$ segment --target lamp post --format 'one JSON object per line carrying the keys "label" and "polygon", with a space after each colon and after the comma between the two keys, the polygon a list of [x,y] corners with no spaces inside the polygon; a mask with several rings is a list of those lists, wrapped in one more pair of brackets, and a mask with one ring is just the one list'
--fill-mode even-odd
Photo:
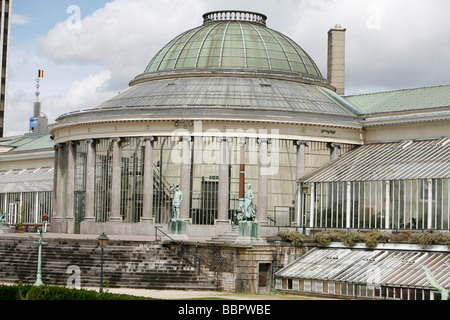
{"label": "lamp post", "polygon": [[106,246],[109,239],[105,233],[104,232],[96,239],[99,241],[99,245],[101,249],[101,263],[100,282],[100,288],[99,292],[102,292],[103,290],[103,250]]}
{"label": "lamp post", "polygon": [[303,210],[303,221],[302,223],[303,227],[302,234],[305,235],[306,235],[306,210],[307,206],[306,204],[307,200],[307,196],[308,190],[309,187],[307,183],[302,183],[302,187],[301,185],[303,196],[303,204],[302,202]]}
{"label": "lamp post", "polygon": [[34,243],[38,244],[39,248],[38,255],[38,260],[37,277],[36,281],[34,284],[34,286],[42,286],[44,285],[42,281],[41,270],[41,261],[42,249],[42,245],[47,243],[42,241],[42,230],[40,230],[38,231],[39,241]]}

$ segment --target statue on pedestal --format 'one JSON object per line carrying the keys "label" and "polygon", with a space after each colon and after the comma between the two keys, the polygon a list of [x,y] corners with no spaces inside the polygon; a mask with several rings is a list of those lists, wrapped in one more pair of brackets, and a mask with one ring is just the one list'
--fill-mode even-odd
{"label": "statue on pedestal", "polygon": [[171,220],[175,221],[179,220],[179,211],[180,205],[183,199],[183,194],[181,190],[180,189],[180,185],[177,184],[170,189],[171,192],[174,192],[174,194],[172,202],[172,210],[173,216]]}
{"label": "statue on pedestal", "polygon": [[241,221],[256,221],[256,212],[253,204],[254,194],[251,188],[251,184],[247,184],[247,192],[246,190],[244,201],[240,201],[239,206],[238,212],[234,217],[232,223],[233,227],[237,227]]}
{"label": "statue on pedestal", "polygon": [[255,210],[253,204],[254,194],[252,190],[251,189],[251,184],[247,184],[247,191],[245,195],[244,210],[243,214],[244,212],[243,220],[246,221],[253,221],[256,219]]}

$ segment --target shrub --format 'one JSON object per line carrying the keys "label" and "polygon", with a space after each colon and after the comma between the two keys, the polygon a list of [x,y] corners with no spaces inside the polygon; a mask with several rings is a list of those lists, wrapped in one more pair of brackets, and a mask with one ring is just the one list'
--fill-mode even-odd
{"label": "shrub", "polygon": [[303,241],[303,237],[298,232],[294,231],[283,230],[278,232],[278,236],[279,236],[285,241],[289,242],[293,245],[300,245]]}
{"label": "shrub", "polygon": [[364,241],[364,234],[360,232],[347,232],[343,231],[345,232],[341,232],[339,236],[340,240],[347,246],[351,247],[354,246],[356,242],[360,242]]}
{"label": "shrub", "polygon": [[366,247],[371,248],[373,248],[377,246],[380,240],[381,241],[386,241],[390,239],[390,235],[386,233],[380,232],[376,230],[373,230],[366,234],[365,233],[365,238],[364,240]]}
{"label": "shrub", "polygon": [[450,245],[450,236],[449,234],[445,234],[438,232],[431,228],[432,229],[428,229],[421,233],[411,233],[409,236],[409,242],[415,244],[419,244],[423,246],[424,247],[435,244],[439,244]]}
{"label": "shrub", "polygon": [[315,240],[320,246],[324,246],[328,245],[333,241],[338,241],[342,242],[347,246],[351,247],[355,245],[355,243],[364,242],[368,248],[372,248],[377,246],[380,241],[385,241],[390,239],[390,235],[386,233],[383,233],[375,230],[368,233],[365,233],[357,231],[351,231],[353,232],[345,231],[334,232],[332,231],[323,231],[316,234]]}
{"label": "shrub", "polygon": [[130,295],[113,294],[105,292],[99,293],[95,291],[83,289],[71,289],[62,287],[45,285],[41,286],[24,285],[20,282],[18,285],[12,286],[4,285],[0,286],[0,300],[76,300],[155,300],[150,298],[138,297]]}
{"label": "shrub", "polygon": [[332,240],[332,235],[331,233],[326,231],[321,231],[323,232],[320,232],[315,235],[315,241],[321,246],[326,246],[330,244]]}

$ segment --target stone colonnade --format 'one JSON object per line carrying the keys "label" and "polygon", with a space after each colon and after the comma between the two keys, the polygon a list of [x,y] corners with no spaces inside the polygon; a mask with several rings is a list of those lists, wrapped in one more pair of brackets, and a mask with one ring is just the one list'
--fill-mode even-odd
{"label": "stone colonnade", "polygon": [[[63,144],[55,144],[55,162],[54,201],[52,221],[58,223],[65,221],[70,223],[74,221],[75,160],[75,141],[67,141],[65,145],[68,149],[66,163],[62,152]],[[227,227],[231,224],[228,218],[229,206],[229,169],[233,137],[216,137],[220,147],[219,154],[218,209],[218,215],[216,221],[216,226],[221,225]],[[258,162],[259,166],[258,177],[257,220],[263,225],[268,225],[267,211],[269,151],[268,146],[272,140],[265,138],[257,138],[259,153]],[[157,137],[141,137],[144,147],[143,211],[141,221],[154,224],[153,209],[153,176],[154,142]],[[95,198],[95,183],[96,141],[93,139],[83,140],[87,145],[86,168],[84,222],[89,223],[95,222],[94,202]],[[121,153],[120,138],[109,138],[112,145],[112,171],[111,194],[111,214],[108,221],[118,223],[122,222],[120,211],[121,173]],[[182,153],[182,163],[180,167],[180,188],[184,195],[190,195],[191,161],[191,136],[179,137]],[[306,174],[306,149],[311,143],[307,141],[295,140],[293,142],[297,148],[296,179],[297,180]],[[183,201],[180,208],[180,219],[189,222],[189,201]],[[340,144],[331,144],[330,159],[335,159],[339,154]],[[298,205],[295,204],[296,212],[293,224],[299,226],[299,218]],[[294,201],[299,202],[299,189],[298,191]],[[65,217],[62,216],[65,207]],[[65,232],[72,233],[71,229]],[[66,167],[68,172],[63,172]]]}

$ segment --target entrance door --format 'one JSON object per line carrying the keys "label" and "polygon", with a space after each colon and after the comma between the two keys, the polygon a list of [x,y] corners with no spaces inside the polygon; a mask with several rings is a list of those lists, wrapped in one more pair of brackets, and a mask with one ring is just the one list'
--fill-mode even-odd
{"label": "entrance door", "polygon": [[74,229],[74,233],[76,234],[80,234],[80,224],[82,220],[83,222],[85,215],[85,192],[75,192],[75,206]]}
{"label": "entrance door", "polygon": [[265,293],[270,292],[272,285],[272,279],[271,275],[272,265],[271,263],[260,263],[259,266],[259,271],[258,278],[259,276],[258,285],[258,292],[261,293]]}

